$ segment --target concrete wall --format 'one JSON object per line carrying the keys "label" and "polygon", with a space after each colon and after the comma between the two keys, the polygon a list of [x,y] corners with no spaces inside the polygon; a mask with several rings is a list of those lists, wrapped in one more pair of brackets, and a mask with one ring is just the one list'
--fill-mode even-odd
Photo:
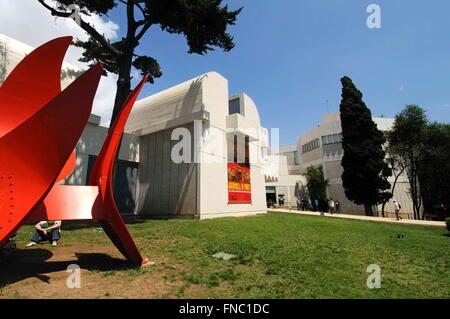
{"label": "concrete wall", "polygon": [[[244,94],[239,95],[243,115],[239,114],[228,115],[228,95],[228,83],[216,77],[216,80],[206,83],[206,92],[210,93],[204,96],[205,104],[210,107],[206,109],[217,117],[211,116],[211,122],[204,126],[202,146],[200,150],[202,160],[200,177],[201,207],[201,218],[212,218],[224,216],[240,216],[266,212],[265,181],[263,172],[264,166],[260,155],[261,151],[260,120],[256,105],[250,97]],[[250,174],[252,194],[252,203],[244,204],[228,203],[228,190],[226,140],[228,134],[235,133],[250,136],[249,149],[251,170]],[[209,146],[216,143],[223,146],[213,148]],[[214,135],[214,139],[208,138]]]}
{"label": "concrete wall", "polygon": [[[284,155],[287,157],[288,173],[290,175],[299,175],[303,172],[300,165],[299,158],[300,153],[298,153],[297,145],[293,143],[293,145],[280,146],[279,151],[280,155]],[[295,157],[294,152],[297,152],[298,156],[297,157],[298,161],[296,164],[295,160]]]}
{"label": "concrete wall", "polygon": [[[171,129],[164,130],[145,135],[140,137],[140,151],[139,179],[138,212],[141,215],[159,218],[187,217],[192,218],[198,218],[199,213],[198,200],[198,164],[194,163],[174,163],[171,159],[171,152],[172,148],[176,142],[171,140]],[[193,124],[183,126],[193,134]],[[193,162],[193,155],[191,159]]]}
{"label": "concrete wall", "polygon": [[202,100],[203,82],[202,80],[211,76],[204,75],[195,79],[180,84],[143,99],[136,102],[133,108],[125,128],[126,132],[136,135],[141,136],[170,128],[174,128],[183,125],[191,123],[195,120],[202,120],[205,108]]}
{"label": "concrete wall", "polygon": [[296,174],[292,174],[289,169],[288,161],[288,157],[285,155],[268,155],[267,158],[267,164],[264,170],[264,173],[266,177],[266,186],[270,186],[275,187],[276,192],[277,204],[278,202],[278,194],[284,194],[285,202],[285,207],[296,207],[296,185],[297,183],[300,187],[306,184],[306,180],[302,175]]}
{"label": "concrete wall", "polygon": [[[228,81],[218,73],[210,72],[141,100],[136,103],[126,127],[127,132],[140,136],[141,154],[139,180],[139,213],[162,216],[167,215],[179,217],[211,218],[225,216],[240,216],[266,212],[264,175],[259,157],[260,150],[259,143],[259,115],[253,101],[244,94],[239,95],[242,104],[244,116],[239,114],[228,115]],[[227,152],[227,138],[231,131],[252,136],[249,144],[251,173],[252,204],[228,204]],[[183,164],[175,164],[170,157],[170,149],[179,141],[171,142],[170,137],[174,128],[188,128],[191,134],[192,158],[197,163]],[[166,199],[163,189],[172,193],[172,189],[177,191]],[[166,204],[155,204],[161,197]],[[253,128],[253,133],[249,134],[248,128]],[[159,140],[164,141],[164,146],[159,145]],[[158,184],[161,190],[155,190]]]}

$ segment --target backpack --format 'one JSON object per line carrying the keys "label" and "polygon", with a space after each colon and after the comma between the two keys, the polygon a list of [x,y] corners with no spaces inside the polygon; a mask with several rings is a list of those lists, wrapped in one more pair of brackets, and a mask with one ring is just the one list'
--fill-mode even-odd
{"label": "backpack", "polygon": [[398,203],[399,209],[401,209],[402,208],[400,203]]}

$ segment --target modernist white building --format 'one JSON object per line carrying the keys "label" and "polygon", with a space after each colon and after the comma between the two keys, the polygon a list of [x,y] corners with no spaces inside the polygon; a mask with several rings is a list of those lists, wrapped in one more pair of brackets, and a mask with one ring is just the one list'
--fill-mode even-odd
{"label": "modernist white building", "polygon": [[[250,97],[244,94],[229,97],[228,80],[216,72],[210,72],[138,101],[131,113],[122,143],[116,168],[114,185],[116,198],[120,211],[125,214],[137,214],[158,218],[211,218],[225,216],[241,216],[266,212],[265,176],[263,171],[268,161],[261,156],[267,153],[268,143],[267,130],[261,126],[257,107]],[[100,126],[100,117],[92,115],[76,147],[77,165],[74,171],[64,182],[70,184],[86,184],[93,165],[109,129]],[[33,48],[9,37],[0,34],[0,60],[1,82],[25,55],[31,52]],[[62,88],[67,87],[83,70],[64,62],[61,76]]]}
{"label": "modernist white building", "polygon": [[[329,185],[327,189],[327,197],[341,202],[341,211],[346,213],[364,215],[365,211],[363,205],[356,205],[347,199],[345,195],[341,177],[343,170],[341,164],[341,160],[343,155],[342,140],[342,131],[340,117],[340,113],[330,113],[322,116],[322,122],[313,129],[297,137],[297,151],[299,155],[300,168],[303,172],[310,165],[323,167],[324,178],[329,181]],[[413,212],[412,203],[408,193],[408,182],[405,175],[401,175],[397,182],[393,198],[402,204],[402,214],[406,217],[411,217]],[[384,131],[390,130],[394,123],[394,119],[390,118],[386,118],[374,117],[373,120],[376,124],[379,130]],[[392,201],[385,206],[385,211],[392,215],[394,209]],[[388,180],[391,184],[395,181],[393,176]],[[381,214],[381,205],[375,210]]]}
{"label": "modernist white building", "polygon": [[[284,195],[285,206],[296,207],[296,196],[302,196],[306,182],[301,174],[309,165],[322,166],[325,177],[329,182],[327,196],[341,201],[341,211],[356,214],[364,214],[364,209],[346,199],[341,180],[342,169],[341,162],[342,155],[340,118],[338,113],[324,115],[320,124],[315,128],[298,137],[297,143],[270,150],[268,130],[261,126],[258,110],[252,99],[245,94],[229,96],[227,79],[215,72],[210,72],[138,101],[133,109],[127,124],[116,168],[114,185],[116,200],[122,214],[137,214],[153,218],[196,218],[200,219],[227,216],[242,216],[267,212],[266,201]],[[100,126],[100,117],[92,115],[77,145],[77,165],[74,171],[64,182],[70,184],[85,184],[108,131],[105,127]],[[26,54],[32,51],[32,47],[0,34],[0,83]],[[411,202],[407,193],[408,185],[405,176],[401,176],[398,181],[394,196],[402,205],[402,212],[412,213]],[[61,77],[62,88],[67,87],[83,70],[64,61]],[[388,131],[393,123],[393,119],[373,118],[379,129]],[[385,210],[393,212],[393,206],[390,202]]]}
{"label": "modernist white building", "polygon": [[283,196],[285,201],[283,206],[289,208],[297,206],[296,197],[303,198],[304,196],[306,183],[305,179],[301,174],[301,170],[298,153],[296,145],[279,146],[278,150],[271,149],[271,153],[267,158],[267,162],[265,170],[266,190],[266,199],[268,203],[274,201],[278,204],[279,197]]}
{"label": "modernist white building", "polygon": [[[267,130],[261,127],[258,111],[252,99],[245,94],[229,97],[227,79],[215,72],[210,72],[138,101],[133,109],[126,127],[126,132],[139,137],[139,172],[137,214],[155,217],[178,217],[211,218],[225,216],[240,216],[266,212],[266,207],[262,153],[267,146]],[[232,202],[229,197],[229,177],[227,173],[228,162],[234,162],[235,147],[243,162],[247,158],[250,174],[250,201],[243,203]]]}

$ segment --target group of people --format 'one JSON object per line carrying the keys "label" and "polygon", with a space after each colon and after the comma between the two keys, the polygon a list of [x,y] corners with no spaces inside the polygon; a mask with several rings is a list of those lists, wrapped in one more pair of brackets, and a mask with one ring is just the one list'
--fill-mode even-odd
{"label": "group of people", "polygon": [[308,207],[308,201],[305,199],[304,199],[297,197],[296,201],[297,205],[297,209],[299,210],[306,211]]}
{"label": "group of people", "polygon": [[[328,202],[328,208],[330,213],[333,214],[335,213],[338,214],[341,212],[341,204],[338,200],[334,200],[331,198]],[[296,197],[297,209],[305,212],[308,208],[308,200],[300,197]],[[315,210],[319,210],[319,202],[318,200],[314,200],[312,204],[312,209]]]}
{"label": "group of people", "polygon": [[340,202],[338,200],[334,200],[331,198],[328,204],[329,208],[329,211],[332,215],[334,213],[339,214],[340,212]]}
{"label": "group of people", "polygon": [[[328,202],[328,210],[330,214],[340,214],[341,212],[341,204],[339,200],[334,200],[332,197]],[[308,201],[299,197],[296,198],[297,208],[299,210],[306,211],[308,208]],[[397,220],[401,220],[402,218],[400,215],[401,206],[399,202],[394,199],[393,200],[395,215]],[[319,201],[315,200],[312,205],[314,210],[319,210]],[[324,212],[324,211],[320,210],[321,214],[322,216]]]}

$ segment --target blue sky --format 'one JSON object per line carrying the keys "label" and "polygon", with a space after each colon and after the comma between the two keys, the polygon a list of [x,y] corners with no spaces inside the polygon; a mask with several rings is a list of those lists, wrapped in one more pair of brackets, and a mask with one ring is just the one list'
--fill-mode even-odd
{"label": "blue sky", "polygon": [[[407,104],[418,104],[426,110],[430,120],[449,123],[450,117],[450,2],[446,0],[433,0],[432,6],[428,1],[388,0],[367,1],[359,0],[252,0],[224,0],[233,9],[243,6],[244,10],[239,16],[237,24],[229,29],[235,39],[236,47],[230,52],[214,51],[205,56],[187,54],[187,44],[182,36],[164,33],[154,26],[142,41],[137,53],[150,55],[157,59],[165,74],[152,85],[148,84],[140,97],[149,95],[209,71],[217,71],[229,80],[230,95],[244,92],[253,98],[259,109],[263,126],[280,128],[281,145],[294,143],[297,136],[319,124],[321,114],[338,111],[340,100],[340,78],[344,75],[349,76],[363,93],[365,102],[375,116],[393,117]],[[369,29],[366,24],[368,4],[380,4],[382,29]],[[120,8],[111,14],[110,18],[121,26],[119,32],[125,32],[125,22]]]}

